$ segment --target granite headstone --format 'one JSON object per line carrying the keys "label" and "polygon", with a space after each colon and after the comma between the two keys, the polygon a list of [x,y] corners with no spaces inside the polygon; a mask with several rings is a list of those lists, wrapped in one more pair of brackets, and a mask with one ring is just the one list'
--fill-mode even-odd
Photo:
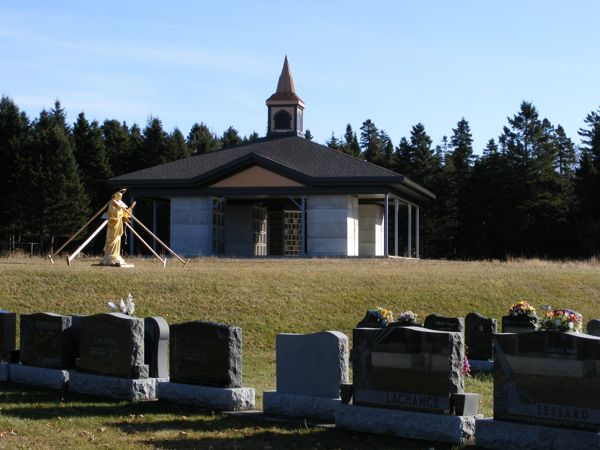
{"label": "granite headstone", "polygon": [[464,376],[462,370],[464,351],[464,344],[460,333],[439,331],[417,327],[394,327],[383,329],[357,328],[353,330],[354,353],[353,362],[354,392],[354,404],[358,405],[415,410],[428,412],[443,413],[452,411],[451,398],[452,394],[464,392]]}
{"label": "granite headstone", "polygon": [[325,331],[309,334],[277,334],[276,339],[276,380],[278,393],[293,394],[331,398],[340,398],[340,384],[348,382],[349,359],[348,340],[347,336],[337,331]]}
{"label": "granite headstone", "polygon": [[165,319],[161,317],[149,317],[144,320],[144,348],[145,362],[149,368],[149,377],[164,378],[168,377],[168,354],[169,326]]}
{"label": "granite headstone", "polygon": [[591,335],[598,336],[600,336],[600,320],[595,319],[588,321],[587,328],[587,333]]}
{"label": "granite headstone", "polygon": [[148,367],[144,363],[144,319],[136,318],[120,313],[106,313],[83,317],[80,320],[80,355],[77,370],[102,375],[135,379],[148,377]]}
{"label": "granite headstone", "polygon": [[175,383],[193,384],[226,388],[242,388],[242,332],[240,328],[224,324],[198,321],[170,325],[170,380]]}
{"label": "granite headstone", "polygon": [[494,404],[494,419],[549,426],[600,431],[600,370],[600,337],[582,334],[554,331],[540,331],[520,334],[511,333],[495,335]]}
{"label": "granite headstone", "polygon": [[514,316],[511,315],[507,316],[502,316],[502,333],[524,333],[534,331],[536,330],[536,326],[537,320],[535,317],[531,317],[524,315]]}
{"label": "granite headstone", "polygon": [[47,312],[43,313],[22,314],[20,318],[20,361],[24,365],[47,368],[60,369],[73,368],[75,364],[74,341],[71,333],[72,317]]}
{"label": "granite headstone", "polygon": [[16,342],[16,314],[5,310],[0,310],[0,361],[9,362],[11,352],[15,350]]}
{"label": "granite headstone", "polygon": [[430,314],[425,318],[424,323],[424,327],[426,328],[440,331],[464,333],[465,323],[463,318],[455,317],[445,317],[440,315],[434,314]]}
{"label": "granite headstone", "polygon": [[465,342],[467,355],[468,359],[477,360],[489,360],[493,359],[493,333],[497,333],[497,323],[496,319],[485,317],[478,313],[472,312],[465,317]]}

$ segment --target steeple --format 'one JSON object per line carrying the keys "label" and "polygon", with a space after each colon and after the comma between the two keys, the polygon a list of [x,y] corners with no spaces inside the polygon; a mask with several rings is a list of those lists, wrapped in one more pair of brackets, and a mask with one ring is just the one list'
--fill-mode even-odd
{"label": "steeple", "polygon": [[303,136],[303,114],[304,104],[302,100],[296,95],[294,83],[288,61],[286,54],[283,66],[278,82],[276,92],[267,99],[266,104],[268,107],[268,136],[287,134],[293,134]]}

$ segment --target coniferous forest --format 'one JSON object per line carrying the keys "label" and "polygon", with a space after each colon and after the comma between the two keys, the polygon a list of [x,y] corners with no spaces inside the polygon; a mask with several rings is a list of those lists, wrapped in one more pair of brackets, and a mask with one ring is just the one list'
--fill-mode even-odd
{"label": "coniferous forest", "polygon": [[[463,117],[440,143],[434,143],[421,122],[411,127],[410,134],[394,145],[387,133],[367,118],[357,131],[349,124],[339,138],[334,133],[326,143],[329,147],[401,173],[435,193],[438,199],[421,209],[421,253],[423,257],[455,259],[503,259],[509,257],[535,257],[559,259],[579,259],[600,255],[600,108],[582,117],[582,125],[575,140],[560,126],[542,117],[533,104],[524,101],[505,124],[497,124],[501,134],[489,140],[483,149],[474,149],[469,122]],[[233,126],[217,136],[205,123],[194,124],[186,137],[180,130],[165,131],[159,118],[150,117],[143,129],[117,120],[89,121],[82,112],[73,124],[67,122],[66,115],[58,101],[50,111],[43,111],[32,120],[9,97],[1,97],[0,106],[0,240],[2,252],[18,247],[19,242],[29,241],[39,243],[38,251],[56,248],[106,202],[112,192],[106,181],[113,176],[259,139],[257,132],[243,138]],[[307,129],[306,138],[313,138]]]}

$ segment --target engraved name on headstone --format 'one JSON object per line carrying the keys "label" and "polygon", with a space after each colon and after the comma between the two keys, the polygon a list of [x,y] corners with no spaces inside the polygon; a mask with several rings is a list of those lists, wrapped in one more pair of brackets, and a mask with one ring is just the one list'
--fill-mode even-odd
{"label": "engraved name on headstone", "polygon": [[199,321],[184,323],[170,325],[170,380],[175,383],[194,384],[217,387],[238,388],[242,387],[242,332],[240,328],[224,324]]}
{"label": "engraved name on headstone", "polygon": [[465,325],[463,318],[455,317],[445,317],[440,315],[434,314],[430,314],[425,318],[424,323],[424,327],[426,328],[440,331],[464,333]]}
{"label": "engraved name on headstone", "polygon": [[120,313],[105,313],[80,318],[80,355],[78,367],[79,371],[111,376],[135,379],[148,377],[148,368],[144,363],[144,319],[136,318]]}
{"label": "engraved name on headstone", "polygon": [[25,365],[48,368],[65,369],[74,367],[75,357],[71,333],[72,317],[45,312],[43,313],[21,314],[20,319],[20,362]]}
{"label": "engraved name on headstone", "polygon": [[467,315],[465,319],[465,342],[467,355],[468,359],[479,360],[489,360],[493,359],[493,333],[497,332],[497,323],[496,319],[485,317],[478,313],[472,312]]}
{"label": "engraved name on headstone", "polygon": [[536,330],[536,320],[537,319],[522,315],[520,316],[502,316],[502,333],[524,333],[534,331]]}
{"label": "engraved name on headstone", "polygon": [[541,331],[532,333],[510,334],[498,334],[494,336],[496,349],[494,376],[494,419],[524,422],[543,425],[600,431],[600,370],[600,337],[582,334],[553,331]]}
{"label": "engraved name on headstone", "polygon": [[353,362],[354,390],[354,404],[358,405],[417,410],[440,413],[449,412],[451,408],[451,394],[464,392],[464,376],[462,370],[464,347],[461,333],[439,331],[417,327],[391,327],[382,329],[356,328],[353,332],[354,351]]}

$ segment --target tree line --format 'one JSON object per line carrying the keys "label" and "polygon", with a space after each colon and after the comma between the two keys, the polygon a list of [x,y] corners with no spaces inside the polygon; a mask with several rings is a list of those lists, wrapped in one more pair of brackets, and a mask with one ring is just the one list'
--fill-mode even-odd
{"label": "tree line", "polygon": [[[504,258],[510,256],[565,258],[585,258],[600,254],[600,109],[587,114],[579,131],[581,143],[577,146],[561,126],[541,117],[533,104],[524,101],[515,115],[508,118],[499,137],[488,141],[480,156],[475,154],[469,122],[464,118],[435,146],[421,123],[413,125],[409,135],[394,145],[388,134],[368,118],[357,133],[349,123],[339,139],[334,133],[326,143],[329,147],[403,174],[436,194],[438,199],[422,207],[422,255],[431,258],[467,259]],[[81,112],[74,124],[67,123],[66,115],[59,102],[32,121],[9,97],[1,97],[0,106],[0,240],[11,247],[13,242],[25,239],[41,243],[41,248],[50,249],[72,233],[94,212],[104,204],[112,192],[106,183],[109,178],[155,165],[260,139],[256,132],[244,137],[232,126],[218,136],[204,123],[194,123],[186,138],[179,129],[167,132],[158,118],[150,117],[144,128],[116,120],[90,121]],[[305,138],[313,139],[308,129]]]}

